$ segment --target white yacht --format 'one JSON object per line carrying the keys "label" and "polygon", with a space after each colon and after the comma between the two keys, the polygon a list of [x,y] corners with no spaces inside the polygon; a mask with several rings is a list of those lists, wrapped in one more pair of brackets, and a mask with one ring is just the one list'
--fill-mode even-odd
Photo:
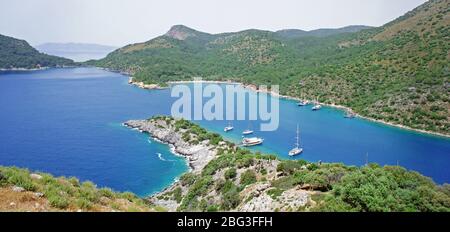
{"label": "white yacht", "polygon": [[261,144],[262,144],[264,140],[262,138],[254,137],[252,138],[243,138],[242,142],[243,146],[247,147],[254,146]]}
{"label": "white yacht", "polygon": [[299,127],[297,123],[297,133],[295,147],[289,151],[289,156],[295,156],[301,154],[303,152],[303,148],[300,147],[299,140]]}

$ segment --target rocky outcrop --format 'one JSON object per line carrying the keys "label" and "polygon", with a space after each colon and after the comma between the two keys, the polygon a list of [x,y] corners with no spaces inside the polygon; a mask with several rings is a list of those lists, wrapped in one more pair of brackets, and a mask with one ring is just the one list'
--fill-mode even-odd
{"label": "rocky outcrop", "polygon": [[162,120],[131,120],[124,123],[126,126],[140,130],[138,131],[149,133],[153,137],[158,140],[171,145],[172,151],[176,154],[185,157],[187,161],[193,172],[197,173],[201,171],[205,165],[214,158],[217,153],[216,147],[209,144],[209,141],[204,141],[198,144],[192,144],[183,140],[182,135],[186,130],[182,130],[176,131],[172,125],[168,125],[166,121]]}
{"label": "rocky outcrop", "polygon": [[270,188],[270,184],[258,184],[252,188],[255,190],[250,192],[254,196],[248,196],[250,200],[246,201],[237,208],[237,211],[244,212],[269,212],[280,211],[284,212],[289,211],[296,211],[300,208],[304,207],[309,201],[310,192],[303,190],[299,188],[290,189],[283,192],[280,196],[276,197],[271,197],[267,192]]}
{"label": "rocky outcrop", "polygon": [[[258,159],[254,158],[251,163],[238,165],[226,166],[218,167],[213,173],[207,177],[211,179],[207,192],[202,192],[202,195],[197,201],[205,201],[210,205],[221,205],[223,202],[223,193],[215,187],[218,183],[222,183],[225,179],[225,172],[231,168],[235,169],[235,175],[230,179],[235,186],[242,186],[239,194],[240,204],[229,210],[234,211],[256,212],[277,211],[296,211],[300,208],[305,206],[310,200],[310,191],[303,190],[299,187],[284,191],[277,196],[271,196],[270,191],[274,189],[270,183],[280,177],[277,167],[280,162],[278,159]],[[207,140],[199,141],[185,138],[196,138],[196,134],[192,132],[190,127],[177,126],[177,120],[169,117],[157,117],[147,120],[130,120],[123,124],[144,133],[148,133],[157,140],[170,145],[174,153],[185,157],[191,169],[192,174],[199,178],[205,177],[203,171],[206,165],[215,159],[220,157],[219,151],[227,151],[234,155],[238,155],[236,145],[225,141],[221,141],[213,145]],[[192,186],[192,184],[181,183],[184,181],[177,181],[162,191],[146,199],[152,204],[156,206],[161,207],[168,211],[177,211],[183,203],[183,196],[188,196]],[[256,182],[248,185],[242,184],[242,175],[249,171],[256,174]]]}

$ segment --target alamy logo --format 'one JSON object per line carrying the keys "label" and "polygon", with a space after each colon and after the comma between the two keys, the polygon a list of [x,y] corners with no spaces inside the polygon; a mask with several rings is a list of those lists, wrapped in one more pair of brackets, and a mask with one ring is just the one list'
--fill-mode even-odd
{"label": "alamy logo", "polygon": [[[236,120],[240,120],[261,121],[259,130],[263,131],[273,131],[277,129],[279,125],[279,97],[270,97],[269,89],[263,85],[259,86],[258,93],[248,90],[237,84],[226,84],[224,89],[221,85],[208,83],[206,86],[201,79],[195,79],[192,89],[186,85],[174,85],[171,89],[171,97],[179,98],[173,104],[171,108],[171,113],[174,118],[183,118],[189,120],[225,120],[229,121]],[[269,87],[271,93],[277,95],[279,91],[279,85],[273,85]]]}

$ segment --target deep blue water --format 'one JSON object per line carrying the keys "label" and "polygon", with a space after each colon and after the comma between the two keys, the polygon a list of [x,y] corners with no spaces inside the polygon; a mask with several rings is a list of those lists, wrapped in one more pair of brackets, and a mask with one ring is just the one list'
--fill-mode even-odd
{"label": "deep blue water", "polygon": [[[47,172],[57,175],[75,176],[83,180],[91,180],[100,186],[107,186],[119,191],[131,191],[143,196],[161,190],[187,170],[185,161],[171,153],[166,145],[159,143],[136,131],[124,127],[120,124],[129,119],[144,119],[156,114],[170,114],[171,103],[176,99],[170,97],[170,89],[150,91],[127,85],[128,78],[122,75],[93,68],[75,68],[71,69],[55,69],[27,72],[0,72],[0,165],[14,165]],[[289,160],[288,153],[294,142],[296,124],[300,124],[302,145],[306,151],[299,157],[310,161],[341,162],[352,165],[363,165],[366,161],[366,153],[370,162],[394,165],[399,164],[433,178],[438,183],[450,182],[450,172],[447,168],[450,160],[450,139],[417,133],[359,119],[344,119],[342,111],[326,107],[318,112],[312,112],[309,107],[297,107],[294,101],[280,99],[280,128],[273,132],[258,132],[258,123],[252,123],[257,135],[265,139],[264,145],[252,149],[275,154]],[[228,139],[237,142],[241,141],[241,131],[248,127],[248,121],[237,121],[233,123],[235,130],[230,133],[223,133],[224,121],[198,121],[202,126],[219,133]]]}

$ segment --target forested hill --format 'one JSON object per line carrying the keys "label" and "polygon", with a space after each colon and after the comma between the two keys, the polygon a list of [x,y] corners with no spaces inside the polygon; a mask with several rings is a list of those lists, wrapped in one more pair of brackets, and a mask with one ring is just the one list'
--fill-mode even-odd
{"label": "forested hill", "polygon": [[25,41],[2,35],[0,35],[0,69],[5,69],[24,68],[29,69],[43,67],[51,67],[68,65],[72,65],[74,61],[59,57],[47,55],[39,52],[31,46]]}
{"label": "forested hill", "polygon": [[115,51],[104,59],[91,63],[99,66],[128,72],[134,76],[135,80],[150,83],[163,84],[169,81],[190,79],[196,76],[218,80],[229,79],[251,84],[278,84],[283,94],[311,99],[318,99],[322,102],[348,106],[358,113],[365,116],[407,126],[413,128],[449,134],[450,128],[450,110],[449,50],[450,0],[431,0],[382,27],[370,28],[356,26],[340,29],[305,32],[300,30],[284,30],[276,32],[256,30],[248,30],[234,33],[212,34],[205,33],[180,25],[174,26],[164,35],[143,43],[129,45]]}

